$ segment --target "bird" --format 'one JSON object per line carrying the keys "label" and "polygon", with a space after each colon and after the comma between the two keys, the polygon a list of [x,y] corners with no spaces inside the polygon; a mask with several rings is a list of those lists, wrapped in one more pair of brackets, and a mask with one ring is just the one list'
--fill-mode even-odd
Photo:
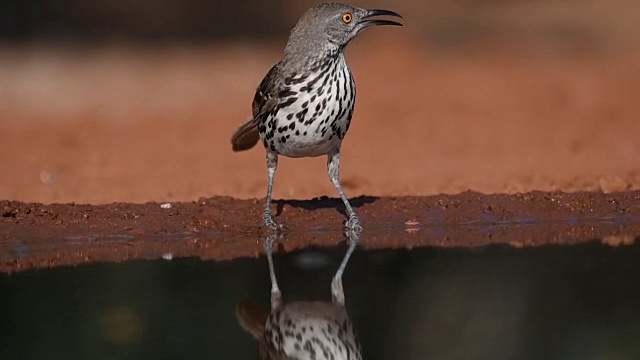
{"label": "bird", "polygon": [[252,118],[238,128],[231,138],[232,150],[236,152],[250,149],[261,141],[265,149],[268,178],[266,202],[262,217],[264,227],[277,230],[283,226],[276,223],[271,210],[272,190],[279,155],[294,158],[327,156],[327,173],[345,206],[348,219],[344,226],[349,230],[362,230],[362,225],[345,194],[339,179],[341,144],[350,126],[355,104],[356,86],[352,73],[345,59],[344,51],[348,44],[362,31],[372,26],[386,25],[403,26],[399,22],[378,18],[382,16],[403,17],[396,12],[382,9],[366,9],[338,3],[322,3],[311,8],[304,13],[291,31],[282,58],[268,72],[257,88],[252,104]]}
{"label": "bird", "polygon": [[342,278],[350,257],[359,241],[359,233],[355,231],[347,231],[349,247],[331,283],[332,301],[300,301],[283,304],[282,295],[277,282],[272,258],[273,246],[276,236],[271,234],[265,241],[265,248],[267,256],[271,281],[271,311],[268,313],[258,305],[248,300],[240,301],[236,306],[235,315],[242,328],[258,340],[261,360],[308,360],[313,359],[362,360],[360,341],[346,310]]}

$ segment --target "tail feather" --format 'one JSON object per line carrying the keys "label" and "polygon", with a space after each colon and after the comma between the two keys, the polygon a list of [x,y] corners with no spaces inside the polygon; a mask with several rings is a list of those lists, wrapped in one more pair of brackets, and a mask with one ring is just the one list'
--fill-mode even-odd
{"label": "tail feather", "polygon": [[238,128],[231,138],[232,148],[235,152],[247,150],[252,148],[258,143],[259,139],[259,133],[254,119],[249,120],[249,121]]}
{"label": "tail feather", "polygon": [[261,339],[264,331],[265,325],[268,319],[269,313],[261,307],[261,306],[250,300],[243,300],[236,303],[235,313],[237,320],[242,328],[250,334],[256,339]]}

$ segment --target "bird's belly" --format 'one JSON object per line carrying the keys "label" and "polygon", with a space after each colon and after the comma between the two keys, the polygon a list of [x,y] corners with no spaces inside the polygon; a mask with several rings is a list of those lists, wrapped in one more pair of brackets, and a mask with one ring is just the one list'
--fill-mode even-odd
{"label": "bird's belly", "polygon": [[315,133],[311,131],[307,131],[307,135],[293,135],[284,143],[280,143],[276,144],[276,151],[280,154],[285,156],[294,158],[305,157],[315,157],[327,154],[332,150],[339,149],[341,140],[335,136],[330,139],[330,135],[326,134],[323,137],[321,133]]}
{"label": "bird's belly", "polygon": [[[315,157],[327,154],[334,150],[339,150],[343,138],[347,130],[347,125],[352,115],[352,106],[341,110],[338,104],[331,103],[327,105],[325,109],[315,114],[312,121],[308,121],[312,118],[305,118],[303,122],[298,121],[294,115],[293,120],[287,120],[287,112],[278,113],[278,127],[285,129],[280,134],[277,129],[274,143],[276,152],[284,156],[295,158],[306,157]],[[290,126],[292,121],[296,121],[291,130]]]}

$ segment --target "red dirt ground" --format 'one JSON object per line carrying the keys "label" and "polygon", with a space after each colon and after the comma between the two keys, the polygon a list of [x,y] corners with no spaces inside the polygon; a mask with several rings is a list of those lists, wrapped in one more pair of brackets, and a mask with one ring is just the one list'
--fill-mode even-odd
{"label": "red dirt ground", "polygon": [[[436,51],[416,38],[389,31],[374,38],[362,37],[346,53],[359,87],[355,119],[343,147],[342,182],[349,197],[354,197],[365,226],[363,247],[462,246],[508,243],[517,246],[575,242],[603,238],[610,244],[630,243],[639,235],[640,191],[640,53],[578,51],[547,47],[520,49],[486,46],[452,52]],[[197,48],[65,50],[38,48],[0,48],[0,199],[8,199],[0,204],[0,271],[16,271],[29,268],[166,256],[197,256],[207,259],[228,259],[238,256],[254,256],[260,251],[258,221],[267,187],[263,149],[232,154],[229,137],[249,113],[255,87],[280,54],[282,44],[266,47],[249,44]],[[340,240],[341,217],[336,200],[307,200],[320,196],[337,196],[325,173],[325,159],[282,159],[276,177],[274,197],[282,200],[280,220],[290,227],[285,249],[297,249],[306,244],[331,245]],[[174,203],[171,210],[158,207],[165,200]],[[546,226],[530,225],[541,220]]]}
{"label": "red dirt ground", "polygon": [[[636,100],[640,90],[640,53],[580,52],[545,47],[521,49],[485,46],[457,52],[437,51],[404,33],[392,31],[361,38],[349,47],[347,57],[357,79],[358,95],[354,120],[343,146],[342,181],[349,196],[382,196],[451,194],[469,190],[485,193],[511,193],[531,191],[620,191],[640,189],[640,106]],[[221,195],[244,199],[265,197],[267,179],[263,149],[231,153],[230,134],[247,118],[256,85],[280,55],[282,44],[267,47],[250,44],[204,48],[63,50],[34,48],[0,51],[0,116],[1,168],[11,170],[0,172],[0,199],[40,202],[107,203],[111,202],[190,201],[201,197]],[[279,164],[274,191],[275,198],[306,199],[324,195],[335,196],[335,190],[326,176],[325,159],[284,159]]]}

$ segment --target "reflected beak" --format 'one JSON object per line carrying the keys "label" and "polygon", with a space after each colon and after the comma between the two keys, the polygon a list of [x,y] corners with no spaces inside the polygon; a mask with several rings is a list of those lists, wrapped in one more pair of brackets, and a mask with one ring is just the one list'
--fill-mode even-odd
{"label": "reflected beak", "polygon": [[371,10],[367,10],[367,14],[361,18],[360,24],[362,24],[363,28],[374,25],[385,25],[404,26],[400,23],[395,21],[382,19],[371,19],[372,17],[381,16],[390,16],[402,18],[400,14],[389,10],[379,9],[373,9]]}

